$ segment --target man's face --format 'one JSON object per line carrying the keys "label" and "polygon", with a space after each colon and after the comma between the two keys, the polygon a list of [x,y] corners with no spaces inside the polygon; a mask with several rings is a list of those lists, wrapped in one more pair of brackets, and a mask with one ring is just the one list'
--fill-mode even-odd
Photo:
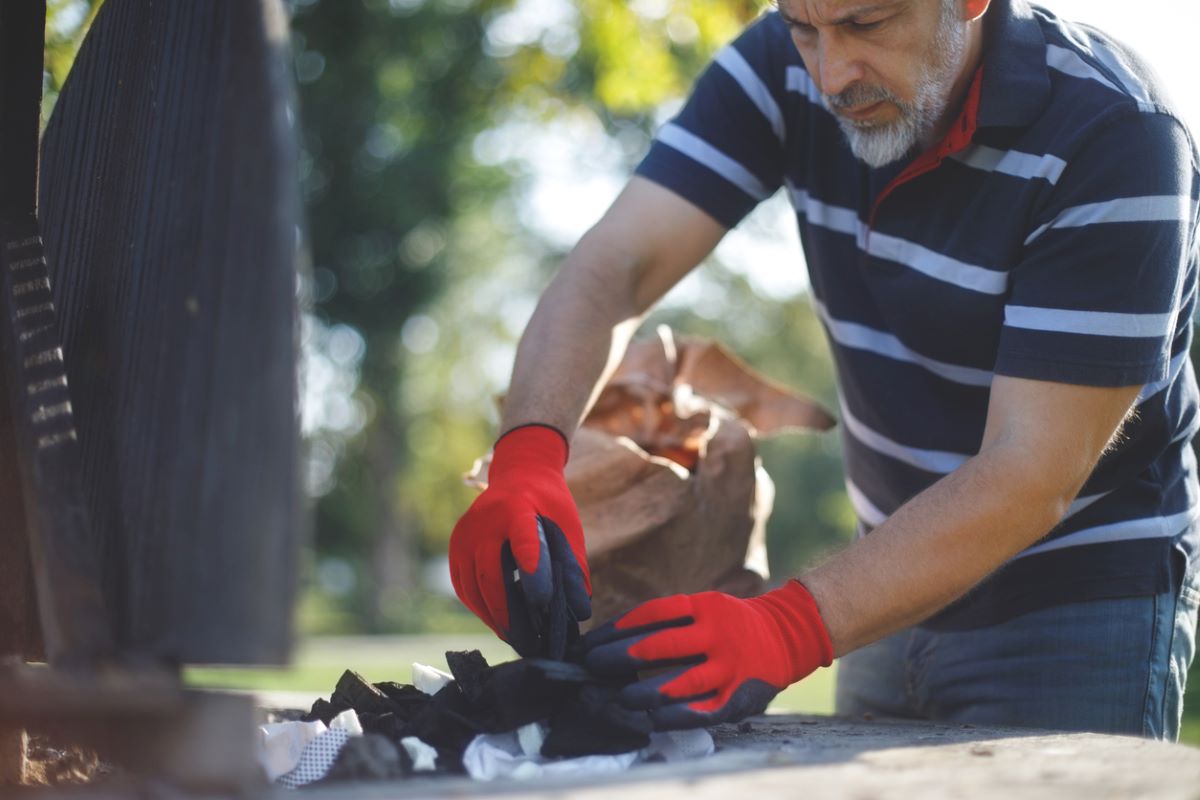
{"label": "man's face", "polygon": [[956,82],[964,70],[969,46],[968,26],[961,15],[958,0],[777,0],[780,13],[791,29],[792,37],[808,71],[846,135],[856,157],[876,167],[898,160],[918,146],[928,146],[946,114]]}

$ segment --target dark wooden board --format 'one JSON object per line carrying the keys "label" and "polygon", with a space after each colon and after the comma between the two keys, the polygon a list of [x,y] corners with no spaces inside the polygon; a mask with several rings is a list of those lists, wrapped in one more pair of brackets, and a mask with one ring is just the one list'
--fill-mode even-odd
{"label": "dark wooden board", "polygon": [[16,441],[11,408],[8,398],[7,377],[0,369],[0,656],[19,655],[32,661],[44,658],[37,615],[35,588],[27,536],[26,518],[21,489],[19,465],[16,456]]}
{"label": "dark wooden board", "polygon": [[85,42],[44,135],[40,195],[42,226],[79,435],[85,496],[98,544],[103,592],[121,651],[190,663],[278,663],[289,655],[300,516],[296,384],[296,249],[299,211],[286,25],[280,0],[241,0],[237,2],[106,0]]}

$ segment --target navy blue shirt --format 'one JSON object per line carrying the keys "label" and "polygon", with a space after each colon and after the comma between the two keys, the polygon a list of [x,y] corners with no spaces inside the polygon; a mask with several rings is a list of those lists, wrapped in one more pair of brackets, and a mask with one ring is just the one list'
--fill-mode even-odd
{"label": "navy blue shirt", "polygon": [[1138,57],[1095,29],[1067,22],[1021,0],[994,1],[985,19],[984,58],[957,121],[944,141],[917,157],[875,170],[855,159],[776,12],[764,15],[713,60],[678,117],[663,127],[637,172],[691,202],[727,227],[734,227],[756,204],[783,187],[796,210],[816,310],[825,324],[839,379],[847,490],[864,532],[979,451],[993,375],[1107,387],[1144,385],[1136,410],[1059,525],[927,625],[971,628],[1060,602],[1158,593],[1198,551],[1196,463],[1189,444],[1197,427],[1197,387],[1188,355],[1196,296],[1198,176],[1196,147]]}

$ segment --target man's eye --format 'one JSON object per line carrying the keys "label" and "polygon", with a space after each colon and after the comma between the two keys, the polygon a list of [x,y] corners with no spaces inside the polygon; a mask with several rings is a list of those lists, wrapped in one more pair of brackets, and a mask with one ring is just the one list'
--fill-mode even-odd
{"label": "man's eye", "polygon": [[867,32],[877,30],[882,25],[882,21],[874,21],[872,22],[852,22],[848,23],[851,29],[857,32]]}
{"label": "man's eye", "polygon": [[790,24],[793,31],[798,34],[807,36],[815,33],[815,27],[804,23],[794,22]]}

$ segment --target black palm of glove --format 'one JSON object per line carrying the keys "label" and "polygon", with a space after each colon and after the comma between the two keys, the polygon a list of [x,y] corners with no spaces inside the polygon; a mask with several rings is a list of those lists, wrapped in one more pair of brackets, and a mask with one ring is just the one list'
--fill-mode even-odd
{"label": "black palm of glove", "polygon": [[579,622],[568,599],[564,576],[572,569],[578,569],[576,560],[561,529],[549,518],[538,516],[537,521],[538,535],[550,559],[551,593],[549,604],[530,602],[531,593],[522,588],[522,575],[508,542],[502,546],[501,561],[509,613],[508,643],[522,656],[562,660],[567,651],[579,638]]}

